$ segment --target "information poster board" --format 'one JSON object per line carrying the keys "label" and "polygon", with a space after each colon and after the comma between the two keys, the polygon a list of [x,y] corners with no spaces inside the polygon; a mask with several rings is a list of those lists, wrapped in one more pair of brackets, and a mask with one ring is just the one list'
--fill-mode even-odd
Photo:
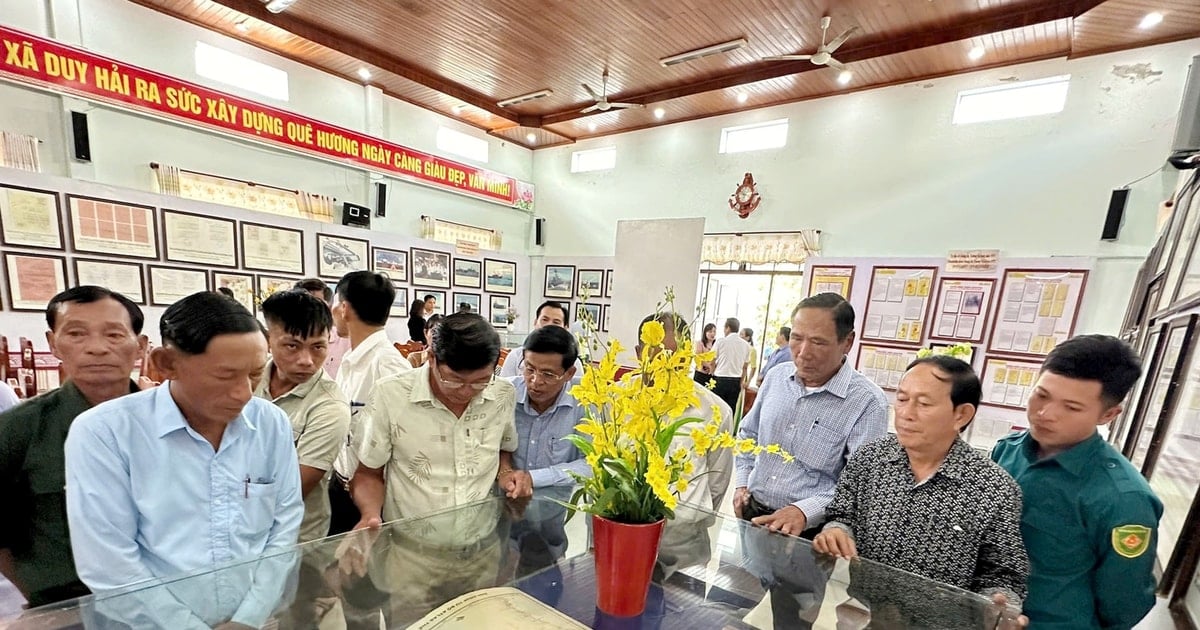
{"label": "information poster board", "polygon": [[983,404],[1010,409],[1023,410],[1037,379],[1042,363],[1035,361],[990,357],[985,358],[982,380],[983,393],[982,400]]}
{"label": "information poster board", "polygon": [[987,352],[1037,357],[1044,356],[1073,333],[1088,272],[1083,270],[1025,269],[1008,269],[1004,274],[997,311]]}
{"label": "information poster board", "polygon": [[857,370],[884,390],[895,391],[908,365],[917,358],[917,349],[861,343],[859,347]]}
{"label": "information poster board", "polygon": [[851,266],[815,265],[811,267],[808,296],[829,292],[836,293],[848,300],[850,299],[855,267]]}
{"label": "information poster board", "polygon": [[927,267],[873,266],[871,284],[861,338],[865,341],[876,341],[905,344],[919,344],[922,338],[931,295],[937,272],[937,267]]}
{"label": "information poster board", "polygon": [[942,278],[939,283],[935,308],[929,324],[929,339],[956,342],[981,343],[987,326],[995,285],[995,279],[976,279]]}

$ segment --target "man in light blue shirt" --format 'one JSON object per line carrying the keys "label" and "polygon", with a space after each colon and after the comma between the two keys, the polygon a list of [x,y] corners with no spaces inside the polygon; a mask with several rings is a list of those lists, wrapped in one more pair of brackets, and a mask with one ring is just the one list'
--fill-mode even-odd
{"label": "man in light blue shirt", "polygon": [[789,341],[791,334],[791,326],[782,326],[776,338],[777,348],[769,355],[758,376],[757,385],[761,386],[769,370],[779,364],[792,363],[792,357],[789,345]]}
{"label": "man in light blue shirt", "polygon": [[[524,343],[520,376],[510,379],[516,390],[515,420],[519,443],[513,457],[514,474],[527,477],[535,495],[567,501],[576,483],[570,473],[589,475],[590,469],[582,453],[565,437],[576,433],[575,427],[582,419],[584,411],[568,390],[577,372],[575,365],[578,355],[578,347],[573,335],[566,329],[554,324],[534,329]],[[566,554],[567,541],[564,529],[565,509],[538,501],[530,505],[523,520],[515,525],[511,537],[521,553],[520,571],[527,569],[531,572],[544,567]]]}
{"label": "man in light blue shirt", "polygon": [[[287,415],[267,400],[252,397],[266,362],[266,343],[261,326],[243,306],[218,294],[206,292],[191,295],[168,307],[159,324],[163,342],[150,358],[168,379],[159,387],[102,404],[77,417],[66,440],[67,510],[76,565],[81,580],[100,597],[95,610],[139,627],[206,627],[230,624],[261,627],[280,602],[292,561],[285,552],[295,545],[304,511],[297,458]],[[261,562],[105,601],[105,596],[128,585],[161,580],[235,561],[266,558]]]}

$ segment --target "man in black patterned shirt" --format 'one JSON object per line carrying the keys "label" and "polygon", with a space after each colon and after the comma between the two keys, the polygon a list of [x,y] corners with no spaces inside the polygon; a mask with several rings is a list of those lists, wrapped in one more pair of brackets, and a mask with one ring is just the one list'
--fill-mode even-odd
{"label": "man in black patterned shirt", "polygon": [[[859,556],[1018,606],[1025,595],[1029,566],[1020,531],[1021,495],[1019,486],[1005,471],[974,450],[958,436],[972,421],[981,397],[981,384],[967,363],[947,356],[933,356],[913,361],[900,382],[895,405],[895,434],[864,446],[847,464],[827,512],[828,523],[814,541],[816,551],[847,558]],[[868,601],[874,611],[883,596],[909,618],[931,612],[923,597],[905,603],[887,595],[900,593],[871,579],[852,580],[851,594]]]}

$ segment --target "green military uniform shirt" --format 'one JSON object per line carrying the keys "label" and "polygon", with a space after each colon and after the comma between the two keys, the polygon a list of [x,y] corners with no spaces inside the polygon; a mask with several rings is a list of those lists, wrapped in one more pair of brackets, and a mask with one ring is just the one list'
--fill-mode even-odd
{"label": "green military uniform shirt", "polygon": [[[29,606],[34,607],[85,595],[89,592],[77,576],[71,551],[65,504],[65,468],[64,445],[70,425],[75,418],[92,407],[72,382],[68,381],[60,387],[18,405],[0,415],[0,491],[7,499],[6,514],[0,525],[0,548],[8,549],[13,556],[17,578],[29,593]],[[136,393],[137,387],[131,381],[130,390]]]}
{"label": "green military uniform shirt", "polygon": [[1155,578],[1153,574],[1158,523],[1164,508],[1140,473],[1098,434],[1054,456],[1039,460],[1037,442],[1025,431],[1002,438],[992,451],[992,459],[1013,476],[1023,491],[1022,532],[1031,564],[1024,610],[1033,630],[1130,629],[1155,605]]}

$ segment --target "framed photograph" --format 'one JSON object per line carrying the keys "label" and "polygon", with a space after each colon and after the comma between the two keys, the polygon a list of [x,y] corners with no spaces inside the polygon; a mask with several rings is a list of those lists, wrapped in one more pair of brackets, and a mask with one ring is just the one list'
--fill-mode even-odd
{"label": "framed photograph", "polygon": [[183,298],[196,293],[210,290],[207,271],[199,269],[192,269],[149,265],[149,272],[150,305],[155,306],[168,306]]}
{"label": "framed photograph", "polygon": [[276,227],[248,222],[241,222],[241,244],[243,268],[250,270],[298,274],[304,274],[303,230]]}
{"label": "framed photograph", "polygon": [[265,275],[259,274],[257,279],[256,303],[260,303],[262,299],[264,299],[277,292],[291,290],[298,279]]}
{"label": "framed photograph", "polygon": [[129,262],[117,262],[105,260],[76,259],[73,262],[76,286],[87,285],[97,285],[118,292],[139,304],[146,304],[146,295],[142,264]]}
{"label": "framed photograph", "polygon": [[455,287],[473,288],[478,289],[482,287],[482,265],[480,261],[458,258],[454,258],[454,272],[453,283]]}
{"label": "framed photograph", "polygon": [[516,265],[512,262],[490,259],[485,259],[484,269],[485,275],[485,291],[500,293],[512,295],[516,293],[516,286],[515,279]]}
{"label": "framed photograph", "polygon": [[577,309],[576,313],[577,321],[583,323],[587,321],[591,322],[590,327],[599,329],[601,322],[601,305],[592,303],[577,303]]}
{"label": "framed photograph", "polygon": [[395,280],[393,283],[396,294],[389,312],[389,317],[402,318],[407,318],[409,305],[408,288],[401,286],[396,286]]}
{"label": "framed photograph", "polygon": [[369,241],[325,234],[317,234],[316,239],[318,258],[318,277],[339,278],[347,273],[368,269],[370,245]]}
{"label": "framed photograph", "polygon": [[482,314],[481,305],[481,296],[477,294],[454,292],[453,297],[452,312],[456,313],[461,312],[466,312],[478,314]]}
{"label": "framed photograph", "polygon": [[609,321],[610,305],[606,304],[602,306],[601,313],[600,330],[604,332],[609,332]]}
{"label": "framed photograph", "polygon": [[65,258],[61,256],[38,255],[7,253],[4,258],[10,309],[16,311],[44,311],[48,302],[57,294],[67,288],[67,274]]}
{"label": "framed photograph", "polygon": [[[414,288],[413,291],[412,300],[420,299],[424,300],[426,297],[431,296],[435,299],[436,304],[432,314],[447,315],[455,311],[446,305],[447,296],[445,291],[438,291]],[[407,305],[406,307],[406,317],[407,315]]]}
{"label": "framed photograph", "polygon": [[590,298],[597,298],[602,297],[603,292],[604,270],[579,270],[576,294],[581,298],[586,296]]}
{"label": "framed photograph", "polygon": [[412,285],[433,287],[447,289],[451,287],[451,258],[450,253],[416,248],[411,248],[412,262]]}
{"label": "framed photograph", "polygon": [[574,297],[574,283],[576,267],[572,265],[547,265],[545,269],[544,288],[544,296],[551,298],[560,298],[569,300]]}
{"label": "framed photograph", "polygon": [[604,297],[612,298],[612,291],[614,275],[614,270],[609,268],[606,272],[606,277]]}
{"label": "framed photograph", "polygon": [[234,293],[234,298],[252,313],[256,313],[256,306],[254,298],[254,276],[247,274],[217,271],[212,271],[212,285],[214,290],[224,287],[229,289]]}
{"label": "framed photograph", "polygon": [[64,248],[61,224],[61,215],[58,195],[54,192],[10,186],[0,186],[0,243],[8,247],[17,246],[60,250]]}
{"label": "framed photograph", "polygon": [[115,201],[68,195],[69,207],[69,221],[74,249],[79,252],[99,253],[109,257],[131,257],[157,260],[159,256],[157,241],[157,226],[156,213],[153,207],[129,204]]}
{"label": "framed photograph", "polygon": [[211,266],[237,268],[236,220],[199,215],[164,209],[163,220],[165,260],[173,262],[196,263]]}
{"label": "framed photograph", "polygon": [[408,251],[388,249],[377,247],[372,247],[372,271],[385,273],[395,282],[408,282]]}
{"label": "framed photograph", "polygon": [[506,329],[508,326],[508,311],[510,307],[510,298],[507,296],[490,295],[489,298],[490,308],[489,313],[490,315],[489,320],[495,328]]}

